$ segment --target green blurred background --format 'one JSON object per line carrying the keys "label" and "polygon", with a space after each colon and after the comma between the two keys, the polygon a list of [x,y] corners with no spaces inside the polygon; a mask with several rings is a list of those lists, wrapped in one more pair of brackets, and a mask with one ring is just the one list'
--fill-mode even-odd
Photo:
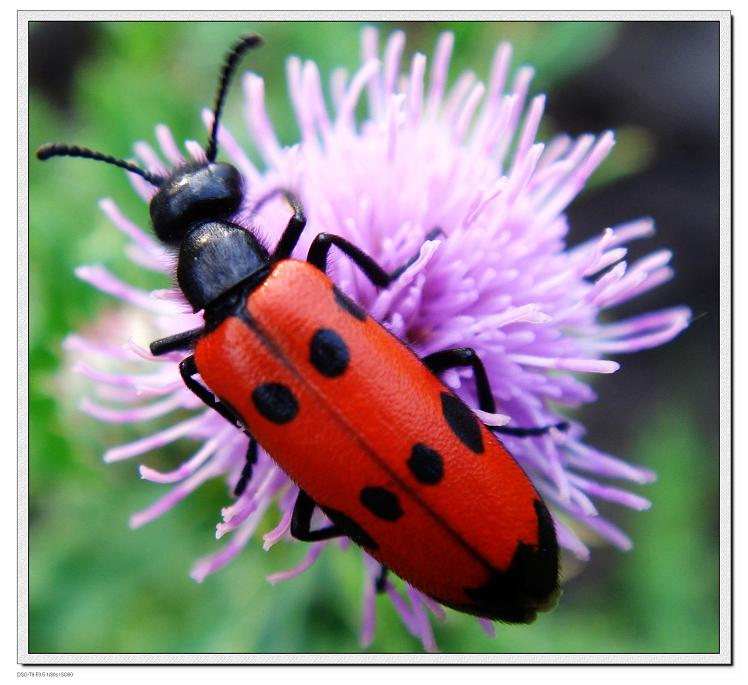
{"label": "green blurred background", "polygon": [[[667,347],[624,358],[622,371],[597,383],[601,401],[581,413],[589,427],[590,443],[658,471],[658,482],[636,490],[654,502],[649,512],[605,509],[632,537],[636,548],[627,554],[599,546],[584,570],[567,581],[561,607],[529,627],[498,626],[496,639],[487,638],[474,619],[449,611],[447,621],[434,627],[443,652],[718,652],[718,371],[717,320],[718,160],[717,24],[704,23],[534,23],[381,24],[380,41],[395,26],[407,31],[406,57],[417,49],[431,56],[437,35],[446,28],[456,35],[451,77],[469,67],[486,79],[496,43],[507,38],[515,47],[513,66],[530,62],[538,71],[530,93],[549,93],[541,139],[557,131],[617,130],[618,146],[570,211],[574,242],[617,222],[650,214],[658,220],[658,237],[632,249],[635,256],[667,245],[675,250],[676,280],[615,313],[617,317],[685,302],[699,318],[687,332]],[[105,426],[77,411],[77,402],[87,384],[66,369],[60,344],[67,333],[89,327],[116,304],[74,277],[75,266],[99,261],[124,278],[145,287],[165,287],[167,283],[131,265],[123,256],[124,240],[96,209],[99,198],[112,196],[127,215],[146,226],[147,210],[117,169],[73,160],[44,163],[29,163],[30,221],[29,652],[34,653],[357,652],[363,578],[359,554],[331,548],[303,577],[272,587],[264,576],[294,566],[305,553],[301,545],[279,545],[266,554],[256,540],[227,568],[197,585],[187,576],[194,559],[217,549],[213,529],[228,498],[224,482],[213,481],[167,515],[133,533],[126,526],[129,514],[148,505],[164,492],[162,486],[138,481],[136,461],[105,466],[99,457],[105,449],[148,433],[157,425]],[[198,112],[212,102],[219,61],[236,36],[250,28],[262,32],[267,44],[244,63],[266,78],[268,108],[282,142],[292,144],[297,135],[286,93],[284,63],[290,53],[318,61],[324,80],[334,66],[357,67],[361,24],[351,23],[31,23],[29,149],[53,140],[87,145],[118,156],[130,156],[134,140],[152,141],[155,123],[168,123],[178,140],[206,138]],[[420,643],[407,634],[386,598],[380,598],[374,652],[420,652]],[[225,122],[244,145],[251,147],[241,121],[239,88],[229,96]],[[194,447],[183,440],[169,453],[145,456],[150,465],[178,464]]]}

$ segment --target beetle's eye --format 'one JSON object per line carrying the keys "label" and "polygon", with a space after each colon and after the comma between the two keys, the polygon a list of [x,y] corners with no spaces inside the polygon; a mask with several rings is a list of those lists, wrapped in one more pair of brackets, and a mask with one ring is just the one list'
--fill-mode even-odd
{"label": "beetle's eye", "polygon": [[198,222],[229,218],[239,210],[243,195],[243,181],[241,175],[234,166],[224,163],[210,163],[196,167],[192,167],[181,170],[168,179],[153,198],[150,205],[151,218],[156,235],[162,242],[172,245],[179,245],[191,226]]}

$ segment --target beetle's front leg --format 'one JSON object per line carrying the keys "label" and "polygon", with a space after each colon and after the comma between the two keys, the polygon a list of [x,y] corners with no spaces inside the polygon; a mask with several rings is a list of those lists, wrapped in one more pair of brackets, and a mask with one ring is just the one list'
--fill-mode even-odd
{"label": "beetle's front leg", "polygon": [[[293,194],[285,190],[279,190],[278,193],[282,194],[293,210],[294,212],[275,248],[271,257],[271,262],[276,263],[284,259],[290,258],[293,251],[306,225],[307,220],[299,201]],[[258,205],[265,201],[263,199]]]}
{"label": "beetle's front leg", "polygon": [[149,347],[151,352],[155,356],[160,356],[173,351],[177,351],[193,349],[197,341],[202,335],[204,331],[203,326],[192,330],[182,332],[174,335],[159,339],[151,343]]}

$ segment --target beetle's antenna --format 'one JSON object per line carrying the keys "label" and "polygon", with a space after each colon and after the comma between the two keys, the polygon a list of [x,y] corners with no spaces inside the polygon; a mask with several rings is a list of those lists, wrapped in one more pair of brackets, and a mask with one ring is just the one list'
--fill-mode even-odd
{"label": "beetle's antenna", "polygon": [[40,147],[36,153],[37,158],[41,160],[46,160],[52,157],[68,156],[69,157],[78,157],[100,161],[117,166],[140,176],[154,186],[159,187],[163,184],[164,178],[150,173],[139,167],[135,164],[95,151],[73,145],[69,145],[58,143],[49,143]]}
{"label": "beetle's antenna", "polygon": [[241,38],[233,47],[227,55],[221,70],[219,83],[213,113],[213,125],[206,149],[206,156],[209,162],[214,162],[217,154],[217,132],[222,111],[230,80],[241,56],[248,50],[261,44],[262,40],[258,34],[250,34]]}

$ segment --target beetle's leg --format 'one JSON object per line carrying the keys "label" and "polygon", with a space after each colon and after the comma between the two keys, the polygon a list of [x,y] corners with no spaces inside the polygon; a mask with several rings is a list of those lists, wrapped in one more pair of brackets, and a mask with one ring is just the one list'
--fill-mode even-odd
{"label": "beetle's leg", "polygon": [[386,585],[387,577],[389,570],[386,566],[380,564],[380,570],[375,581],[375,588],[377,593],[382,593],[386,590]]}
{"label": "beetle's leg", "polygon": [[[410,266],[414,264],[420,255],[420,247],[419,250],[403,264],[390,273],[390,280],[394,281],[402,275]],[[424,238],[424,243],[430,241],[434,240],[438,237],[446,238],[446,235],[442,229],[437,227],[431,230]]]}
{"label": "beetle's leg", "polygon": [[389,285],[391,281],[390,275],[373,259],[357,247],[342,237],[326,233],[320,233],[314,239],[308,252],[307,261],[325,273],[327,269],[327,256],[331,246],[335,245],[354,262],[374,285],[383,288]]}
{"label": "beetle's leg", "polygon": [[568,422],[561,422],[544,426],[527,428],[504,426],[489,426],[489,429],[493,432],[509,435],[516,437],[534,437],[544,435],[554,428],[565,432],[569,427]]}
{"label": "beetle's leg", "polygon": [[482,411],[489,413],[496,413],[495,401],[482,360],[472,348],[456,348],[435,352],[421,359],[424,363],[436,376],[449,369],[463,367],[472,367],[478,397],[479,407]]}
{"label": "beetle's leg", "polygon": [[[381,288],[386,287],[400,276],[410,266],[415,262],[419,255],[420,251],[391,273],[382,268],[375,260],[360,249],[342,237],[326,233],[321,233],[316,236],[311,245],[306,260],[325,273],[327,268],[327,256],[331,246],[335,245],[355,263],[373,284]],[[431,240],[445,233],[439,228],[435,228],[427,234],[425,241]]]}
{"label": "beetle's leg", "polygon": [[[438,375],[444,371],[453,368],[470,366],[473,371],[478,396],[479,408],[483,411],[490,413],[496,413],[496,405],[485,368],[480,358],[472,348],[457,348],[438,352],[428,355],[422,359],[423,363],[434,373]],[[568,427],[568,423],[562,422],[546,426],[526,428],[502,426],[486,426],[492,432],[510,435],[517,437],[533,437],[546,434],[553,428],[565,431]]]}
{"label": "beetle's leg", "polygon": [[[307,220],[300,203],[294,195],[287,191],[283,190],[276,191],[282,194],[294,212],[275,248],[271,257],[271,262],[275,263],[279,261],[290,257],[306,225]],[[256,210],[267,198],[263,198],[256,206]]]}
{"label": "beetle's leg", "polygon": [[333,525],[313,531],[311,529],[311,519],[316,504],[306,492],[300,489],[293,510],[290,528],[291,535],[300,541],[309,542],[313,542],[326,540],[337,537],[346,535],[338,526]]}
{"label": "beetle's leg", "polygon": [[180,362],[179,367],[180,373],[186,386],[190,390],[209,407],[218,413],[228,421],[238,428],[246,432],[246,430],[241,419],[235,411],[225,403],[216,399],[213,393],[193,378],[198,372],[195,360],[194,355],[190,355]]}
{"label": "beetle's leg", "polygon": [[256,216],[264,205],[280,195],[288,202],[295,211],[300,207],[300,202],[293,192],[283,187],[275,187],[262,196],[251,206],[250,217]]}
{"label": "beetle's leg", "polygon": [[197,341],[203,333],[204,329],[201,327],[156,340],[150,344],[150,351],[155,356],[159,356],[174,351],[193,349]]}
{"label": "beetle's leg", "polygon": [[251,479],[252,475],[253,467],[256,463],[258,458],[258,445],[255,439],[250,436],[244,465],[239,479],[234,490],[234,495],[239,498],[244,492]]}

